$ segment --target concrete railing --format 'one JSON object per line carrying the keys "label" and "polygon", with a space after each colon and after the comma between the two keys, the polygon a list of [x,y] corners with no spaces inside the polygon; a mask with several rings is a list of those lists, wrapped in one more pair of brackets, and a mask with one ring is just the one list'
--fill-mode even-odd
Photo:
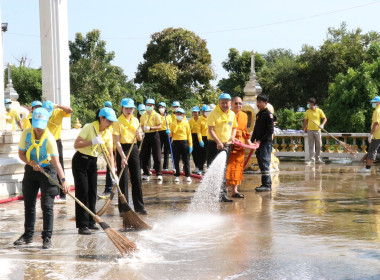
{"label": "concrete railing", "polygon": [[[331,136],[326,133],[322,133],[322,151],[321,156],[325,158],[350,158],[354,161],[360,161],[367,152],[368,145],[367,143],[368,133],[329,133],[341,141],[350,145],[358,152],[357,156],[353,157],[342,148]],[[275,155],[278,157],[298,157],[305,158],[306,160],[310,159],[307,133],[280,133],[275,135],[274,136],[274,148],[276,151]]]}

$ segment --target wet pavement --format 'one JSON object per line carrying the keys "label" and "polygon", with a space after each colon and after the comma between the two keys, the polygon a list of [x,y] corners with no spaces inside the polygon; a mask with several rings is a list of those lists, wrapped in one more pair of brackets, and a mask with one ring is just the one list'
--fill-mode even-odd
{"label": "wet pavement", "polygon": [[[77,235],[74,219],[74,201],[68,197],[67,205],[55,205],[55,231],[52,239],[53,249],[41,250],[41,237],[36,235],[32,244],[14,248],[13,243],[23,231],[23,200],[0,205],[0,279],[221,279],[380,279],[380,173],[362,174],[355,173],[362,166],[339,162],[324,165],[306,166],[300,162],[281,162],[280,172],[272,174],[273,188],[272,193],[255,193],[254,188],[260,185],[260,175],[252,174],[246,175],[240,191],[245,194],[245,199],[234,199],[234,203],[222,203],[218,214],[189,213],[188,207],[200,181],[194,178],[191,184],[183,182],[175,185],[173,176],[166,175],[161,185],[155,179],[144,183],[143,188],[148,216],[141,216],[154,230],[122,233],[136,243],[139,249],[133,256],[122,258],[103,230],[95,231],[89,236]],[[117,230],[123,227],[115,201],[101,218]],[[38,202],[36,232],[40,234],[42,226],[42,214]],[[99,199],[97,207],[101,208],[105,201]],[[103,187],[99,186],[98,193],[103,192]],[[104,175],[98,182],[104,183]]]}

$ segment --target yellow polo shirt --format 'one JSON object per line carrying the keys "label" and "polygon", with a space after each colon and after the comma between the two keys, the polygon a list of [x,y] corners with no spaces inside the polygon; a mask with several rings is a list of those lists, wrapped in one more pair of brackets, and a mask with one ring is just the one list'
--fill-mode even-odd
{"label": "yellow polo shirt", "polygon": [[57,108],[59,109],[54,109],[52,115],[49,119],[48,125],[47,126],[49,130],[53,135],[56,140],[57,140],[61,139],[62,121],[63,118],[66,117],[70,117],[70,114],[67,114],[64,110]]}
{"label": "yellow polo shirt", "polygon": [[[118,118],[119,122],[114,122],[113,127],[113,135],[117,135],[120,136],[120,143],[123,144],[131,144],[135,138],[136,132],[139,126],[139,122],[136,117],[132,116],[131,117],[130,121],[126,120],[123,116],[123,115]],[[136,144],[136,139],[135,142]]]}
{"label": "yellow polo shirt", "polygon": [[[146,112],[141,116],[140,121],[141,127],[147,126],[151,127],[156,126],[161,124],[161,118],[159,114],[153,110],[151,112],[152,115],[149,120],[149,123],[147,123],[149,117],[148,112]],[[156,130],[152,130],[152,129],[144,133],[152,133],[158,131],[156,128]]]}
{"label": "yellow polo shirt", "polygon": [[373,135],[373,139],[380,139],[380,105],[378,106],[377,106],[373,113],[372,117],[372,121],[371,128],[371,130],[373,126],[376,121],[379,125],[375,131]]}
{"label": "yellow polo shirt", "polygon": [[6,116],[6,121],[7,125],[11,125],[12,127],[12,131],[16,131],[16,121],[20,121],[20,117],[17,111],[13,109],[10,109],[9,113],[8,110]]}
{"label": "yellow polo shirt", "polygon": [[193,146],[191,132],[190,126],[187,120],[183,119],[180,123],[176,120],[171,124],[170,129],[170,137],[172,137],[173,141],[178,140],[188,140],[190,148],[191,147]]}
{"label": "yellow polo shirt", "polygon": [[[306,112],[305,117],[308,121],[307,129],[310,130],[320,130],[319,125],[320,127],[321,122],[321,118],[322,119],[326,117],[324,113],[321,109],[317,108],[315,109],[317,110],[308,109]],[[313,121],[316,123],[315,125],[313,122]]]}
{"label": "yellow polo shirt", "polygon": [[202,141],[202,136],[207,136],[208,133],[207,118],[203,117],[205,116],[200,116],[197,122],[197,132],[198,140],[201,141]]}
{"label": "yellow polo shirt", "polygon": [[[237,123],[235,113],[231,110],[229,109],[227,113],[224,113],[220,108],[218,104],[215,109],[211,112],[207,119],[207,123],[208,127],[214,127],[214,130],[219,140],[223,143],[227,143],[228,141],[231,137],[232,133],[232,129],[237,127]],[[210,140],[214,140],[208,132],[206,137]]]}
{"label": "yellow polo shirt", "polygon": [[[165,130],[165,132],[168,127],[169,129],[172,122],[172,120],[171,116],[168,116],[167,114],[166,119],[165,121],[165,115],[160,115],[161,119],[161,129],[160,129],[161,131]],[[167,121],[167,126],[166,124]]]}
{"label": "yellow polo shirt", "polygon": [[188,119],[190,120],[188,121],[190,126],[191,132],[192,133],[197,133],[197,122],[194,118],[190,118],[192,119]]}
{"label": "yellow polo shirt", "polygon": [[[86,123],[80,132],[78,136],[79,136],[85,140],[89,140],[90,141],[97,136],[95,133],[93,124],[91,123]],[[100,148],[98,144],[95,150],[94,149],[94,145],[91,145],[86,147],[77,149],[80,153],[91,156],[95,157],[99,157],[97,156],[102,153]],[[111,132],[107,129],[102,132],[102,138],[106,147],[113,147],[113,141]],[[115,124],[117,122],[114,122],[114,126]]]}
{"label": "yellow polo shirt", "polygon": [[29,113],[27,117],[23,119],[22,123],[23,125],[23,129],[25,130],[27,128],[32,127],[31,122],[32,117],[32,113]]}

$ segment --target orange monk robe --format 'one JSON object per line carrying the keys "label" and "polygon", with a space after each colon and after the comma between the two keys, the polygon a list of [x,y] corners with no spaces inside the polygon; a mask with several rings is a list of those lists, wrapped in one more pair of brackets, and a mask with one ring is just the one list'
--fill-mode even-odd
{"label": "orange monk robe", "polygon": [[[234,150],[230,152],[226,175],[227,185],[240,185],[243,178],[244,161],[245,153],[245,149],[242,147],[237,147],[235,146]],[[236,114],[237,123],[238,125],[235,138],[243,143],[245,143],[248,138],[249,140],[250,136],[247,130],[248,117],[247,114],[241,111]]]}

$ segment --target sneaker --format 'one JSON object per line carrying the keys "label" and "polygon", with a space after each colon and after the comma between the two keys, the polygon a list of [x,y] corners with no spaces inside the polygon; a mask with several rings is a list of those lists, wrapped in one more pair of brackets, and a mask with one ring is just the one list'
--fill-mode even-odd
{"label": "sneaker", "polygon": [[83,235],[91,235],[91,232],[88,227],[80,227],[78,230],[78,234]]}
{"label": "sneaker", "polygon": [[158,177],[157,175],[157,180],[160,181],[164,180],[163,179],[161,175],[159,175]]}
{"label": "sneaker", "polygon": [[197,174],[199,171],[199,169],[197,168],[191,172],[194,174]]}
{"label": "sneaker", "polygon": [[149,176],[147,175],[143,175],[143,176],[142,180],[147,181],[149,181]]}
{"label": "sneaker", "polygon": [[187,177],[186,182],[190,182],[188,183],[192,182],[192,181],[191,177]]}
{"label": "sneaker", "polygon": [[33,237],[25,237],[24,233],[23,235],[20,236],[13,244],[17,246],[20,245],[29,244],[33,242]]}
{"label": "sneaker", "polygon": [[179,182],[180,181],[179,177],[175,177],[174,182]]}
{"label": "sneaker", "polygon": [[358,170],[358,173],[371,173],[371,169],[367,169],[366,167],[363,168]]}
{"label": "sneaker", "polygon": [[325,162],[319,159],[320,160],[316,160],[316,164],[325,164]]}
{"label": "sneaker", "polygon": [[46,237],[44,238],[43,239],[43,244],[42,249],[47,249],[51,248],[52,244],[51,241],[51,237]]}
{"label": "sneaker", "polygon": [[66,204],[66,197],[59,197],[58,195],[58,199],[56,196],[56,199],[54,201],[55,204]]}
{"label": "sneaker", "polygon": [[170,170],[168,169],[164,169],[162,170],[168,172]]}
{"label": "sneaker", "polygon": [[152,173],[153,172],[149,171],[149,175],[152,175]]}
{"label": "sneaker", "polygon": [[199,171],[198,170],[197,175],[203,175],[203,171]]}
{"label": "sneaker", "polygon": [[112,193],[109,192],[104,192],[101,194],[97,196],[101,199],[109,199],[110,198],[110,194]]}
{"label": "sneaker", "polygon": [[147,209],[142,208],[144,209],[138,210],[135,211],[135,212],[142,215],[147,215],[148,214],[146,210]]}
{"label": "sneaker", "polygon": [[307,165],[311,165],[314,164],[314,161],[310,160],[309,161],[305,161],[306,166]]}
{"label": "sneaker", "polygon": [[95,224],[90,224],[88,228],[94,230],[99,230],[99,227]]}

